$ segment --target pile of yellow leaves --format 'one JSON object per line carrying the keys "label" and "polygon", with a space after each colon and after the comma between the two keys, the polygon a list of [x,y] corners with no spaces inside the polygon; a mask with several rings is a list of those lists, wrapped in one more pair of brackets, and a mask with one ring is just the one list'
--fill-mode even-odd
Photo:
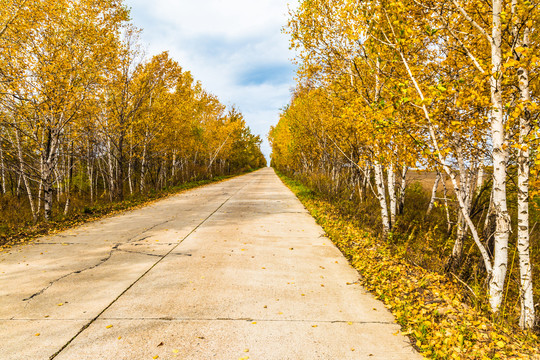
{"label": "pile of yellow leaves", "polygon": [[409,336],[414,346],[425,356],[432,359],[540,359],[540,350],[538,346],[538,336],[531,332],[525,332],[506,324],[500,325],[490,320],[489,315],[481,313],[464,303],[463,289],[458,282],[443,275],[431,272],[408,262],[391,250],[391,246],[365,232],[352,220],[340,215],[336,207],[327,201],[320,199],[299,183],[282,176],[284,181],[298,197],[354,267],[361,275],[362,285],[384,303],[402,327],[402,332]]}

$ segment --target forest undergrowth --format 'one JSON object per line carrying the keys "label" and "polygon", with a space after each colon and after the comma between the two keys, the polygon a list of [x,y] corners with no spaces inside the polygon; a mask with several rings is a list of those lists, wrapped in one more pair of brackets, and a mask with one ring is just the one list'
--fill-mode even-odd
{"label": "forest undergrowth", "polygon": [[[278,172],[283,182],[292,190],[350,262],[360,273],[362,285],[385,303],[386,307],[391,311],[402,328],[401,332],[409,337],[413,345],[426,357],[432,359],[540,359],[540,351],[538,347],[538,334],[532,331],[522,331],[515,323],[494,318],[485,306],[478,306],[484,302],[476,300],[469,285],[451,274],[428,269],[415,263],[409,252],[415,236],[425,237],[426,233],[417,236],[412,230],[408,241],[383,241],[370,226],[367,219],[347,213],[347,201],[329,197],[308,187],[301,182]],[[436,268],[445,266],[440,264],[432,264]],[[438,263],[436,256],[432,262]]]}

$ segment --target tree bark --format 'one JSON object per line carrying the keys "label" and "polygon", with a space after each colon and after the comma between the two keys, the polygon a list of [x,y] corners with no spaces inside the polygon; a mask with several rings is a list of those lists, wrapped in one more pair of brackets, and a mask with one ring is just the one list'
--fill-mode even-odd
{"label": "tree bark", "polygon": [[434,206],[435,202],[437,189],[441,178],[440,173],[441,172],[437,171],[436,179],[435,180],[432,190],[431,198],[426,212],[426,216],[428,216],[431,212]]}
{"label": "tree bark", "polygon": [[388,213],[386,197],[386,192],[384,184],[384,173],[381,165],[379,161],[375,161],[374,164],[375,180],[377,191],[377,196],[381,209],[381,215],[383,230],[383,237],[387,238],[391,229],[391,225],[390,220]]}
{"label": "tree bark", "polygon": [[141,168],[140,181],[139,188],[141,193],[143,193],[145,186],[146,165],[146,163],[147,147],[146,142],[146,140],[143,146],[143,152],[141,162]]}
{"label": "tree bark", "polygon": [[[528,136],[531,130],[531,115],[528,106],[531,100],[529,84],[529,74],[528,69],[521,66],[518,70],[518,81],[520,93],[520,99],[523,104],[523,110],[519,120],[518,169],[518,231],[517,248],[519,256],[520,274],[520,284],[521,304],[519,324],[522,329],[529,329],[535,326],[535,314],[533,288],[532,269],[530,257],[529,220],[529,166],[530,156]],[[517,47],[529,47],[529,28],[524,29],[523,40],[519,40],[519,35],[516,26],[513,31],[517,41]],[[512,0],[512,8],[514,12],[518,1]],[[515,59],[520,61],[520,55],[516,50],[515,55]]]}
{"label": "tree bark", "polygon": [[391,160],[387,169],[387,178],[389,198],[390,212],[390,229],[394,226],[396,222],[397,207],[396,186],[395,176],[394,169],[394,165]]}
{"label": "tree bark", "polygon": [[489,281],[489,300],[492,312],[498,312],[503,299],[508,257],[508,242],[510,230],[510,217],[507,209],[506,186],[507,154],[505,136],[505,130],[501,82],[502,62],[502,34],[501,15],[503,0],[493,0],[492,15],[493,22],[492,29],[491,57],[492,67],[492,72],[490,79],[491,99],[492,103],[491,126],[493,149],[492,157],[493,163],[493,203],[496,215],[496,229],[494,237],[494,254],[492,275]]}
{"label": "tree bark", "polygon": [[25,164],[20,139],[19,130],[15,129],[16,142],[19,161],[20,180],[22,177],[26,190],[27,194],[32,215],[34,223],[36,223],[38,219],[29,182],[26,176],[25,169]]}
{"label": "tree bark", "polygon": [[406,179],[408,168],[407,164],[404,164],[402,169],[400,186],[399,189],[398,210],[398,214],[403,214],[405,202]]}
{"label": "tree bark", "polygon": [[1,142],[0,143],[0,173],[2,184],[2,194],[6,194],[6,189],[5,170],[4,157],[3,152],[3,148]]}
{"label": "tree bark", "polygon": [[64,208],[64,215],[67,215],[69,212],[70,203],[71,199],[71,183],[73,172],[73,142],[71,142],[70,146],[67,148],[69,149],[68,154],[68,159],[66,175],[66,188],[65,192],[66,196],[66,200]]}

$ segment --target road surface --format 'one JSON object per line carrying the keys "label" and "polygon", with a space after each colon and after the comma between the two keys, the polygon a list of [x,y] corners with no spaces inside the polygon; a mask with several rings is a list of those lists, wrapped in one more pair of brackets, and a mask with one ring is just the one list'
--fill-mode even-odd
{"label": "road surface", "polygon": [[55,359],[59,360],[104,359],[234,359],[340,359],[421,359],[402,335],[391,314],[358,284],[358,275],[296,198],[281,182],[272,169],[268,168],[250,174],[188,191],[154,203],[148,206],[42,238],[33,244],[18,247],[0,255],[0,359]]}

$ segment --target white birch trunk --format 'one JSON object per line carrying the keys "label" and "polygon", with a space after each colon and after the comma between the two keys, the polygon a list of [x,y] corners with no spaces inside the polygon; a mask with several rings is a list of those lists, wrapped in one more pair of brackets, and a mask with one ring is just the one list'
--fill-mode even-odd
{"label": "white birch trunk", "polygon": [[440,173],[438,170],[437,173],[436,177],[432,190],[431,198],[430,200],[426,214],[427,215],[429,215],[433,209],[436,197],[436,194],[437,190],[441,177]]}
{"label": "white birch trunk", "polygon": [[6,194],[6,189],[5,172],[5,168],[3,152],[3,148],[0,142],[0,173],[2,184],[2,194]]}
{"label": "white birch trunk", "polygon": [[[529,164],[530,156],[528,136],[531,130],[530,113],[527,105],[531,100],[529,84],[529,73],[527,68],[521,67],[518,70],[518,80],[521,100],[524,105],[523,112],[519,118],[519,122],[518,173],[518,231],[517,248],[519,256],[521,305],[519,325],[524,329],[529,329],[534,327],[535,323],[535,314],[533,288],[532,269],[530,257],[529,220]],[[525,28],[523,36],[523,41],[517,41],[517,47],[529,47],[529,29]],[[517,1],[513,0],[512,5],[514,11]],[[518,37],[518,31],[514,28],[514,35]],[[516,60],[519,60],[519,54],[516,53]]]}
{"label": "white birch trunk", "polygon": [[470,213],[471,196],[469,196],[470,184],[470,175],[464,161],[462,148],[461,145],[461,139],[459,136],[456,148],[457,161],[459,169],[460,195],[464,203],[465,211],[460,212],[457,221],[456,239],[453,247],[450,268],[452,269],[457,267],[460,265],[463,251],[463,246],[466,234],[467,234],[467,226],[462,212]]}
{"label": "white birch trunk", "polygon": [[94,202],[94,190],[93,186],[94,182],[93,177],[94,171],[92,159],[91,157],[92,155],[91,143],[89,139],[88,138],[87,144],[88,148],[87,149],[87,170],[90,187],[90,201],[92,205]]}
{"label": "white birch trunk", "polygon": [[66,200],[64,208],[64,215],[67,215],[69,212],[71,193],[72,168],[73,164],[73,158],[72,154],[73,150],[73,144],[72,142],[69,146],[68,144],[68,151],[71,146],[71,150],[68,153],[66,175],[65,173],[66,180],[65,184],[66,186],[65,190],[66,196]]}
{"label": "white birch trunk", "polygon": [[491,126],[493,149],[492,157],[493,163],[493,203],[496,215],[496,229],[494,237],[494,254],[492,275],[489,282],[489,300],[492,312],[498,312],[503,299],[508,257],[508,241],[510,230],[510,217],[507,209],[506,188],[507,153],[505,141],[505,135],[502,93],[500,79],[502,68],[502,53],[501,49],[502,37],[501,13],[503,0],[493,0],[492,15],[493,19],[491,53],[492,71],[490,81],[492,108],[491,117]]}
{"label": "white birch trunk", "polygon": [[396,184],[395,178],[394,167],[392,160],[387,169],[387,176],[388,188],[390,208],[390,226],[391,228],[395,225],[396,221],[397,207]]}
{"label": "white birch trunk", "polygon": [[37,213],[35,207],[31,190],[28,180],[25,173],[25,166],[20,139],[19,132],[18,128],[15,131],[17,150],[19,161],[20,178],[23,180],[26,190],[33,219],[34,222],[37,222],[38,218],[37,217]]}
{"label": "white birch trunk", "polygon": [[109,195],[111,202],[112,200],[114,195],[115,189],[115,175],[113,161],[113,159],[111,141],[109,137],[107,141],[108,155],[108,171]]}
{"label": "white birch trunk", "polygon": [[476,193],[478,194],[480,191],[483,185],[484,179],[484,166],[482,162],[480,162],[478,166],[477,180],[476,187]]}
{"label": "white birch trunk", "polygon": [[177,155],[176,156],[176,151],[174,151],[173,154],[171,166],[172,170],[172,175],[173,181],[176,175],[176,167],[177,163],[176,159]]}
{"label": "white birch trunk", "polygon": [[141,171],[140,180],[139,189],[141,193],[144,191],[145,185],[146,164],[147,147],[146,140],[143,147],[143,151],[141,163]]}
{"label": "white birch trunk", "polygon": [[399,190],[398,209],[398,213],[402,215],[404,207],[405,201],[405,197],[406,181],[406,177],[408,170],[408,165],[404,164],[402,169],[400,186]]}
{"label": "white birch trunk", "polygon": [[377,196],[381,209],[381,216],[383,228],[383,235],[386,239],[389,233],[391,228],[390,223],[390,219],[388,214],[386,196],[386,192],[384,184],[384,175],[383,170],[381,164],[376,160],[374,163],[375,180],[377,191]]}

